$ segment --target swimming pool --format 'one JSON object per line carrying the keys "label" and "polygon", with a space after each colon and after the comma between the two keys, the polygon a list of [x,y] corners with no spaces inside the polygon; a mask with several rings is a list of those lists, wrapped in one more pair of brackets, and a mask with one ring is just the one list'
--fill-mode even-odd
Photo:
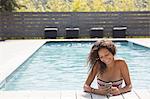
{"label": "swimming pool", "polygon": [[[84,82],[87,76],[88,70],[87,66],[85,68],[87,56],[88,52],[89,53],[91,45],[94,43],[92,42],[51,42],[44,45],[31,57],[22,65],[18,68],[16,72],[9,77],[8,81],[2,89],[3,90],[81,90]],[[149,72],[150,66],[150,62],[149,64],[150,56],[149,58],[150,53],[150,49],[141,46],[126,42],[115,42],[115,43],[117,47],[117,57],[120,57],[125,59],[129,66],[130,73],[134,89],[135,88],[147,88],[145,89],[150,88],[150,70]]]}

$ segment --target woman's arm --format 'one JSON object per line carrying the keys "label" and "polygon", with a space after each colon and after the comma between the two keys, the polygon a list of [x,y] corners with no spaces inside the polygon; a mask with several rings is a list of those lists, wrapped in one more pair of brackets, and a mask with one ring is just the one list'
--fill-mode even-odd
{"label": "woman's arm", "polygon": [[125,93],[131,91],[132,87],[132,86],[129,73],[128,67],[125,61],[124,60],[120,60],[118,64],[119,64],[120,68],[120,71],[125,83],[125,86],[122,88],[112,87],[111,90],[111,94],[116,95],[123,93]]}
{"label": "woman's arm", "polygon": [[110,93],[111,89],[109,88],[107,88],[95,89],[90,86],[94,79],[98,71],[98,68],[99,70],[97,63],[93,68],[93,70],[91,70],[86,81],[84,85],[84,91],[87,92],[88,92],[101,95],[107,95],[105,94]]}
{"label": "woman's arm", "polygon": [[128,92],[131,91],[132,87],[132,86],[129,73],[128,67],[125,61],[123,60],[122,59],[119,63],[119,65],[122,67],[120,69],[122,77],[123,77],[125,84],[126,85],[122,88],[118,88],[120,89],[113,87],[111,93],[115,95]]}
{"label": "woman's arm", "polygon": [[90,86],[94,79],[97,73],[97,68],[98,68],[97,64],[95,64],[89,74],[86,80],[83,88],[84,88],[84,91],[88,92],[92,92],[92,88]]}
{"label": "woman's arm", "polygon": [[121,93],[123,93],[131,91],[132,87],[131,81],[129,73],[128,67],[125,61],[122,61],[121,64],[121,73],[125,83],[125,87],[124,87],[120,89],[119,89]]}

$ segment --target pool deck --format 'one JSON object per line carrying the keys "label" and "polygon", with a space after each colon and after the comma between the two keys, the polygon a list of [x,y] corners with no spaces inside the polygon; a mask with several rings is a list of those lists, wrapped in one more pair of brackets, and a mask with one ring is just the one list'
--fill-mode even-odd
{"label": "pool deck", "polygon": [[[6,82],[6,78],[12,73],[24,62],[37,50],[46,42],[49,41],[95,41],[99,39],[68,39],[70,40],[64,39],[47,39],[45,40],[12,40],[0,41],[0,87]],[[107,97],[103,96],[86,93],[85,93],[81,91],[0,91],[0,99],[10,99],[11,96],[11,99],[107,99]],[[150,99],[150,89],[141,90],[139,89],[134,89],[134,90],[128,93],[122,95],[110,97],[109,99]],[[149,47],[150,49],[150,38],[146,38],[142,39],[141,38],[139,39],[111,39],[114,40],[126,40],[133,43],[143,45],[141,46]]]}
{"label": "pool deck", "polygon": [[86,93],[82,91],[0,91],[0,99],[150,99],[150,90],[142,90],[138,89],[140,90],[132,90],[132,91],[121,95],[108,97],[107,96],[103,96],[89,93]]}

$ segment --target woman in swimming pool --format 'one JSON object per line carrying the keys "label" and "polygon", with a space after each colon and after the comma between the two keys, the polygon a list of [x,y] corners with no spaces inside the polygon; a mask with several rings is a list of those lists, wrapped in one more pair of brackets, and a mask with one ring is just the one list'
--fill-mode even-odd
{"label": "woman in swimming pool", "polygon": [[[130,92],[132,87],[131,82],[128,67],[125,61],[121,59],[115,59],[115,57],[114,57],[116,53],[116,48],[113,42],[109,40],[102,40],[100,41],[95,42],[91,49],[88,59],[88,63],[90,67],[90,72],[84,85],[84,91],[87,92],[88,92],[101,95],[118,95],[122,93]],[[95,89],[90,86],[96,76],[97,76],[98,89]],[[125,82],[125,86],[123,87],[121,86],[123,81]]]}

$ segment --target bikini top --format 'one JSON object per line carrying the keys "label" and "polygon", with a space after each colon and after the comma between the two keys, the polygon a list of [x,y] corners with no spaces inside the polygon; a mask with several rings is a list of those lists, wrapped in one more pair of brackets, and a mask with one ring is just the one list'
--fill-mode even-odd
{"label": "bikini top", "polygon": [[99,89],[100,88],[103,86],[105,86],[110,83],[111,83],[113,87],[118,87],[119,89],[122,85],[123,81],[123,79],[118,80],[114,81],[105,81],[98,78],[97,81]]}

